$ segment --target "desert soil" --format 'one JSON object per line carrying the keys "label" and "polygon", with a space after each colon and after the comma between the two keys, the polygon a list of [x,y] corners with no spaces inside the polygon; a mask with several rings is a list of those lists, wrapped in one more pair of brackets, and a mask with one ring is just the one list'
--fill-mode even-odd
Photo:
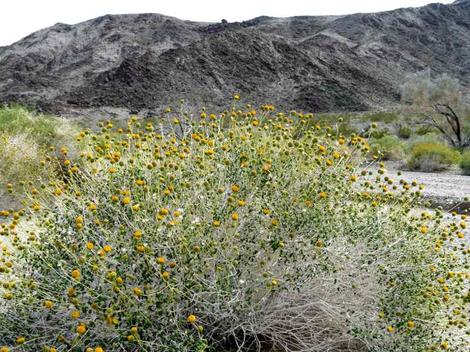
{"label": "desert soil", "polygon": [[393,178],[401,178],[409,182],[415,180],[424,186],[423,194],[425,198],[429,200],[436,206],[441,206],[446,210],[470,211],[470,200],[465,201],[466,196],[470,198],[470,176],[454,174],[430,173],[407,171],[401,171],[401,175],[398,175],[398,171],[390,170],[389,173]]}

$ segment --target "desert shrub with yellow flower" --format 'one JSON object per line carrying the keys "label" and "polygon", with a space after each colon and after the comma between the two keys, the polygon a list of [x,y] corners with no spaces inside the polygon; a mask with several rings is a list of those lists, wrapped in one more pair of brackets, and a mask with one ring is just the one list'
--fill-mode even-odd
{"label": "desert shrub with yellow flower", "polygon": [[440,212],[415,212],[420,196],[419,185],[389,178],[382,168],[372,176],[362,168],[370,149],[366,140],[356,135],[345,137],[332,128],[317,122],[312,114],[276,112],[274,106],[266,105],[257,110],[237,102],[221,114],[199,113],[193,115],[165,110],[159,124],[131,118],[123,130],[105,122],[101,133],[82,133],[80,138],[90,144],[78,163],[62,158],[64,177],[48,183],[44,192],[29,194],[28,209],[17,214],[1,227],[0,282],[0,338],[3,351],[211,351],[235,350],[318,351],[428,351],[446,348],[458,351],[468,339],[468,246],[458,236],[468,224],[466,219],[457,217],[448,225]]}

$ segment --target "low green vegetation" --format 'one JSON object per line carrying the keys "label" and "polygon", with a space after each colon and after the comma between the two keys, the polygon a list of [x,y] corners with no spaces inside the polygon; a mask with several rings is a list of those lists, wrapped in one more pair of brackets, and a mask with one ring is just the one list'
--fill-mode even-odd
{"label": "low green vegetation", "polygon": [[413,133],[413,132],[412,128],[406,125],[404,125],[399,127],[398,136],[399,137],[403,139],[407,139],[411,137]]}
{"label": "low green vegetation", "polygon": [[57,149],[64,146],[71,154],[76,154],[77,145],[74,141],[74,136],[79,130],[67,120],[35,114],[22,107],[16,106],[0,108],[0,184],[7,187],[8,191],[13,195],[8,198],[16,204],[20,198],[14,195],[21,195],[24,187],[39,180],[46,180],[53,176],[57,170],[58,165],[51,164],[46,162],[50,148]]}
{"label": "low green vegetation", "polygon": [[392,135],[386,135],[378,139],[374,138],[371,139],[372,150],[375,155],[379,155],[384,160],[391,160],[395,161],[399,160],[403,160],[405,156],[404,149],[405,144],[401,139],[396,136]]}
{"label": "low green vegetation", "polygon": [[460,167],[465,175],[470,175],[470,150],[466,150],[462,155],[460,162]]}
{"label": "low green vegetation", "polygon": [[[462,350],[466,345],[469,273],[466,247],[448,245],[468,226],[465,216],[448,225],[440,211],[415,211],[421,205],[419,184],[388,178],[382,164],[371,174],[361,168],[372,150],[367,139],[356,135],[347,136],[309,114],[276,112],[269,104],[257,110],[235,104],[222,113],[195,112],[192,118],[167,110],[162,118],[173,123],[164,135],[154,124],[131,118],[124,129],[107,122],[99,133],[79,132],[74,136],[88,147],[76,158],[71,158],[70,148],[52,148],[43,167],[60,166],[64,173],[51,180],[29,184],[24,210],[0,213],[6,221],[0,228],[0,321],[1,351],[84,351],[88,352],[143,351],[179,352],[236,350],[243,351],[411,351]],[[387,136],[376,143],[397,146],[398,140]],[[449,325],[460,333],[449,335]]]}
{"label": "low green vegetation", "polygon": [[412,170],[416,170],[428,172],[440,171],[448,169],[453,165],[455,165],[459,162],[460,156],[459,152],[444,144],[424,142],[413,144],[410,150],[410,157],[408,161],[408,165]]}

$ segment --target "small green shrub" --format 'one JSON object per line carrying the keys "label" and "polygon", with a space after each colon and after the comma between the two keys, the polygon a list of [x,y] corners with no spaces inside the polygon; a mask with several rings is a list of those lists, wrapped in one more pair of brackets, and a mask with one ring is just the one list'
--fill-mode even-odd
{"label": "small green shrub", "polygon": [[470,175],[470,150],[467,150],[462,154],[460,162],[460,167],[465,175]]}
{"label": "small green shrub", "polygon": [[411,128],[409,126],[403,125],[399,127],[398,136],[403,139],[407,139],[410,138],[413,132]]}
{"label": "small green shrub", "polygon": [[416,143],[411,149],[411,155],[407,165],[412,169],[426,172],[441,171],[446,169],[459,162],[460,156],[459,152],[444,144],[434,143],[423,143]]}
{"label": "small green shrub", "polygon": [[381,155],[384,160],[402,160],[404,157],[404,144],[398,137],[391,135],[387,135],[383,137],[378,139],[371,139],[371,144],[374,155]]}
{"label": "small green shrub", "polygon": [[380,139],[388,135],[389,131],[385,129],[371,129],[370,132],[369,137],[373,139]]}
{"label": "small green shrub", "polygon": [[430,134],[434,134],[439,131],[435,128],[436,127],[425,125],[420,125],[415,131],[416,135],[421,136],[422,136]]}

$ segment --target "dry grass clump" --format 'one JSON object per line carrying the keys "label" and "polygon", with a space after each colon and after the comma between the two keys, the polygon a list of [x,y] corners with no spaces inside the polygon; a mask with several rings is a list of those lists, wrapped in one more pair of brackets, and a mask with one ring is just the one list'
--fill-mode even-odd
{"label": "dry grass clump", "polygon": [[[74,141],[74,137],[78,132],[77,127],[63,119],[36,115],[22,107],[0,107],[0,184],[8,186],[9,198],[12,203],[18,205],[20,198],[16,196],[21,194],[24,187],[35,183],[42,182],[55,176],[58,165],[50,162],[48,154],[51,147],[53,151],[59,146],[66,148],[76,154],[79,146]],[[6,206],[0,199],[0,205]]]}
{"label": "dry grass clump", "polygon": [[[234,106],[219,115],[203,112],[195,118],[167,110],[163,117],[174,127],[162,134],[163,127],[132,118],[125,129],[115,129],[110,121],[104,124],[101,134],[81,133],[77,139],[89,143],[89,151],[82,153],[80,166],[64,156],[59,158],[65,170],[63,180],[49,182],[42,194],[31,193],[28,212],[14,214],[12,222],[2,227],[0,330],[3,351],[212,351],[216,350],[335,351],[421,351],[455,347],[465,342],[436,333],[436,327],[447,322],[464,330],[468,328],[465,300],[469,277],[465,255],[469,250],[464,245],[449,249],[445,243],[459,235],[467,223],[465,217],[446,227],[439,212],[416,214],[410,211],[419,197],[418,185],[389,179],[380,167],[374,182],[359,168],[370,148],[366,140],[357,136],[345,137],[328,126],[321,126],[311,114],[274,112],[272,105],[258,110]],[[444,319],[439,314],[460,310]]]}

